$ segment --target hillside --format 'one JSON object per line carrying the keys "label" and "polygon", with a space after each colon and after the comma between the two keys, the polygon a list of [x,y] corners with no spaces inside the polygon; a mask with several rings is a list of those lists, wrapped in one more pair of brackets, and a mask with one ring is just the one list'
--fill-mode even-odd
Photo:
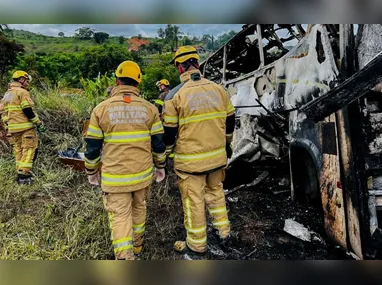
{"label": "hillside", "polygon": [[[45,54],[53,54],[58,52],[62,52],[67,53],[80,51],[84,48],[97,45],[93,39],[87,40],[83,40],[78,38],[72,37],[56,37],[43,35],[21,30],[11,30],[11,32],[6,33],[9,38],[14,40],[24,45],[25,49],[27,53],[34,53],[42,55]],[[111,37],[105,42],[111,44],[119,44],[119,37]],[[126,40],[124,44],[127,48],[127,44]]]}

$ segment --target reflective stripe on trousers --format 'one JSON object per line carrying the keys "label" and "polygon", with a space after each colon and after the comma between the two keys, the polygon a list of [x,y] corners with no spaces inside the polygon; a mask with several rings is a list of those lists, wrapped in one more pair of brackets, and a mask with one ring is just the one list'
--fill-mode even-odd
{"label": "reflective stripe on trousers", "polygon": [[145,230],[145,223],[141,223],[143,224],[135,225],[133,223],[133,230],[134,234],[142,234]]}
{"label": "reflective stripe on trousers", "polygon": [[127,238],[118,239],[120,240],[115,240],[113,241],[114,251],[116,253],[126,250],[132,249],[133,246],[132,237],[125,237]]}

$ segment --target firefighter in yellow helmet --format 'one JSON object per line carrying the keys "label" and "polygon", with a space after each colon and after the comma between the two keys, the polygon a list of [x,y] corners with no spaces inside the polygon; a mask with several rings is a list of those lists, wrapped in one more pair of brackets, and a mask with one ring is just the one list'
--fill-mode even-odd
{"label": "firefighter in yellow helmet", "polygon": [[191,46],[183,46],[178,49],[171,63],[175,64],[180,74],[181,85],[169,100],[165,100],[164,121],[166,152],[170,153],[175,144],[174,168],[177,175],[182,198],[184,213],[184,225],[186,229],[187,237],[185,241],[176,241],[174,245],[175,250],[182,253],[196,253],[203,254],[206,250],[207,241],[205,203],[212,218],[215,232],[222,243],[226,243],[230,236],[230,229],[222,183],[224,179],[227,159],[232,153],[230,146],[235,124],[234,108],[227,93],[223,87],[202,77],[198,65],[199,56],[195,48]]}
{"label": "firefighter in yellow helmet", "polygon": [[154,105],[158,108],[159,113],[162,114],[162,110],[164,105],[164,100],[167,94],[169,93],[170,89],[170,84],[168,80],[167,79],[163,79],[159,81],[157,81],[156,85],[160,92],[159,97],[154,101]]}
{"label": "firefighter in yellow helmet", "polygon": [[2,120],[8,133],[8,138],[13,146],[14,152],[16,158],[17,180],[18,184],[29,184],[33,183],[32,169],[34,160],[37,158],[38,138],[36,127],[39,132],[45,131],[44,126],[34,110],[34,103],[27,89],[32,78],[29,74],[24,71],[15,71],[12,77],[13,81],[9,84],[8,89],[2,100],[4,110],[2,116]]}
{"label": "firefighter in yellow helmet", "polygon": [[[92,185],[98,185],[101,177],[101,184],[104,195],[104,206],[109,216],[115,259],[133,259],[141,253],[145,229],[146,213],[146,198],[155,172],[158,182],[164,179],[165,155],[165,146],[162,140],[164,131],[158,112],[154,105],[140,97],[140,92],[137,86],[141,82],[142,76],[139,66],[134,62],[130,61],[123,61],[116,70],[116,82],[117,86],[112,89],[110,97],[95,107],[92,113],[86,137],[85,165],[89,181]],[[102,161],[102,169],[99,168]]]}

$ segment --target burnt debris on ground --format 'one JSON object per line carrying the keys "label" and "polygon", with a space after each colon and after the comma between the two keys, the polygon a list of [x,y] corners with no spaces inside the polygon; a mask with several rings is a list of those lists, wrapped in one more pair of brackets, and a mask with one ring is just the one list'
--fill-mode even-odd
{"label": "burnt debris on ground", "polygon": [[[256,187],[243,189],[232,194],[227,197],[227,203],[232,229],[232,239],[230,244],[226,246],[220,246],[214,237],[210,220],[208,220],[208,253],[201,259],[248,259],[252,260],[281,259],[350,259],[345,251],[327,239],[320,214],[312,208],[291,201],[289,187],[285,182],[285,178],[272,174]],[[148,203],[148,217],[146,229],[146,238],[143,259],[159,259],[163,260],[184,259],[188,258],[173,251],[173,243],[177,240],[185,240],[185,231],[183,225],[183,215],[181,199],[174,173],[167,178],[167,188],[164,184],[153,186]],[[320,237],[309,242],[302,241],[290,235],[283,230],[286,219],[293,219],[317,234]]]}

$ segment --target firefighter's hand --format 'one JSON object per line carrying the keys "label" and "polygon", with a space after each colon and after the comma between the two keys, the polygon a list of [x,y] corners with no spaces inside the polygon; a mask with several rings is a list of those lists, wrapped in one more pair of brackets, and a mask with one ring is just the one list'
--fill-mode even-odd
{"label": "firefighter's hand", "polygon": [[95,185],[96,186],[100,185],[100,175],[98,171],[96,174],[88,175],[88,180],[91,185]]}
{"label": "firefighter's hand", "polygon": [[163,169],[158,169],[158,167],[155,171],[156,178],[156,182],[159,183],[164,180],[165,176],[166,176],[164,167]]}
{"label": "firefighter's hand", "polygon": [[226,148],[227,158],[231,158],[232,156],[232,152],[233,154],[232,149],[230,144],[226,144]]}

